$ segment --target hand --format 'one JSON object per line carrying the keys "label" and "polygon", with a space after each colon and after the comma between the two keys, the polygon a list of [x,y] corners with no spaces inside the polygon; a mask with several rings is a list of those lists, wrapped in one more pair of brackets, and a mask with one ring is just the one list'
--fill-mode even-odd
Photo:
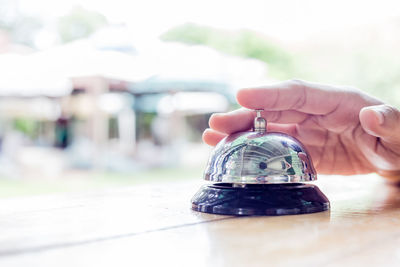
{"label": "hand", "polygon": [[361,91],[353,88],[330,86],[294,80],[264,87],[244,89],[240,90],[237,95],[238,103],[246,109],[240,109],[227,113],[213,114],[209,122],[211,129],[207,129],[203,135],[203,140],[210,145],[215,145],[228,134],[251,129],[255,112],[247,109],[262,109],[266,110],[262,114],[268,123],[267,130],[283,132],[295,137],[305,145],[311,156],[318,173],[350,175],[377,172],[385,176],[400,177],[400,111]]}

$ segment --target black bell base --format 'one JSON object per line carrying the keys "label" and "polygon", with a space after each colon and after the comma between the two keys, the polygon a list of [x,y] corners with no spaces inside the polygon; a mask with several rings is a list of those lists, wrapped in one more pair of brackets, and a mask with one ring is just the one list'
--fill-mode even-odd
{"label": "black bell base", "polygon": [[325,211],[330,209],[330,205],[329,201],[316,185],[299,183],[275,184],[247,184],[243,187],[236,187],[228,183],[216,183],[202,186],[192,199],[192,209],[196,211],[215,214],[228,215],[288,215],[305,214]]}

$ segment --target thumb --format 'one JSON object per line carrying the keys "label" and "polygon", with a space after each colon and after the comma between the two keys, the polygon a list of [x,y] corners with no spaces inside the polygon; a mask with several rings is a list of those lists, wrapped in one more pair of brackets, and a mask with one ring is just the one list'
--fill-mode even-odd
{"label": "thumb", "polygon": [[400,112],[395,108],[391,106],[387,105],[378,105],[374,106],[370,106],[362,108],[359,114],[360,123],[364,130],[369,134],[380,138],[385,141],[389,143],[393,143],[400,144]]}

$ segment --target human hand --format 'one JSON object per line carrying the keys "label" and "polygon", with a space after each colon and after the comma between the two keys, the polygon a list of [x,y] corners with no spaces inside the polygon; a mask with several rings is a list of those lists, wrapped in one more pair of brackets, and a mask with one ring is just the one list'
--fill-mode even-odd
{"label": "human hand", "polygon": [[264,109],[262,115],[268,122],[267,131],[276,131],[286,133],[298,139],[304,144],[311,155],[316,169],[319,173],[348,175],[378,172],[384,176],[396,179],[400,176],[400,111],[361,91],[353,88],[324,85],[294,80],[258,88],[241,89],[236,96],[239,104],[247,109],[239,109],[228,113],[213,114],[209,122],[211,129],[207,129],[203,134],[203,141],[213,146],[228,134],[251,129],[255,115],[255,112],[248,109]]}

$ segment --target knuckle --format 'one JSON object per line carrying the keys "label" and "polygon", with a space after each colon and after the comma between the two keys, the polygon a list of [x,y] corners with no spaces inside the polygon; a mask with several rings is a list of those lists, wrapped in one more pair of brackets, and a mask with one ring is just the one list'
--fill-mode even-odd
{"label": "knuckle", "polygon": [[304,80],[296,79],[290,79],[292,80],[288,80],[287,82],[290,87],[294,89],[301,89],[305,87],[306,83]]}
{"label": "knuckle", "polygon": [[400,119],[400,113],[398,109],[390,105],[384,105],[383,107],[383,111],[386,116],[390,117],[396,122],[398,122]]}
{"label": "knuckle", "polygon": [[399,110],[396,108],[390,105],[385,105],[384,107],[388,113],[392,113],[396,114],[399,113]]}
{"label": "knuckle", "polygon": [[272,121],[276,122],[279,121],[282,115],[282,111],[277,111],[275,112],[274,112],[272,117],[271,120]]}
{"label": "knuckle", "polygon": [[347,93],[359,94],[363,91],[362,90],[356,87],[352,86],[343,86],[342,89],[344,91],[349,92]]}
{"label": "knuckle", "polygon": [[347,100],[352,101],[365,102],[369,100],[365,99],[365,93],[360,89],[356,87],[352,86],[341,86],[336,88],[338,89],[335,91],[334,92],[336,95],[345,96]]}

